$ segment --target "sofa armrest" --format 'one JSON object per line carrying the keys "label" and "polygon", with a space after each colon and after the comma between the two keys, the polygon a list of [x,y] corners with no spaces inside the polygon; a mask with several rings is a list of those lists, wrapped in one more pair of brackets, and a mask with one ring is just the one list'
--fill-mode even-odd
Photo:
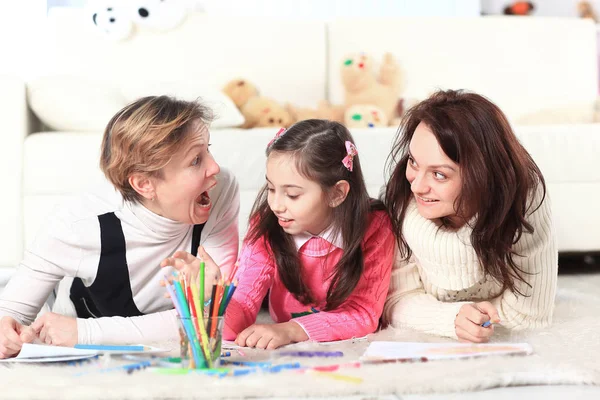
{"label": "sofa armrest", "polygon": [[23,227],[22,181],[24,140],[30,132],[31,122],[27,104],[26,85],[21,79],[13,76],[0,75],[0,112],[2,116],[0,155],[0,169],[3,173],[3,192],[0,198],[0,208],[2,212],[0,216],[0,264],[0,288],[8,278],[23,256]]}

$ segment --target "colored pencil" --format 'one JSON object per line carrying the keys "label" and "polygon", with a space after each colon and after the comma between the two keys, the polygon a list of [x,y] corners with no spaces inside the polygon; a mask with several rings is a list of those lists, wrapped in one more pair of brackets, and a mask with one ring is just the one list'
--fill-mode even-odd
{"label": "colored pencil", "polygon": [[141,352],[152,349],[150,347],[141,345],[94,345],[80,344],[76,344],[73,348],[80,349],[92,350],[105,351],[120,351]]}

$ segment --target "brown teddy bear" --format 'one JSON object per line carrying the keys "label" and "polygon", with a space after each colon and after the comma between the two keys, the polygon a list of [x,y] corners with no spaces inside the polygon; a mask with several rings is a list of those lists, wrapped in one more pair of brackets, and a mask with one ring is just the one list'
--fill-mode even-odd
{"label": "brown teddy bear", "polygon": [[245,121],[241,128],[270,127],[282,127],[287,128],[291,126],[293,122],[289,112],[272,99],[261,96],[256,96],[250,98],[240,109]]}
{"label": "brown teddy bear", "polygon": [[241,78],[237,78],[228,82],[222,90],[227,96],[231,98],[234,103],[239,110],[251,97],[259,96],[259,92],[255,85],[247,80]]}
{"label": "brown teddy bear", "polygon": [[238,108],[244,117],[245,121],[241,128],[268,127],[288,127],[293,123],[292,118],[287,110],[272,99],[266,97],[260,96],[257,87],[247,79],[237,78],[230,81],[224,86],[223,91],[234,103]]}
{"label": "brown teddy bear", "polygon": [[[363,53],[346,56],[341,67],[341,79],[345,90],[344,105],[346,110],[355,105],[368,105],[377,107],[383,114],[388,122],[394,121],[397,116],[397,108],[401,90],[401,73],[399,67],[391,53],[385,53],[378,78],[374,72],[374,63],[372,58]],[[352,125],[353,121],[345,119],[346,124]],[[345,113],[347,117],[353,113]]]}

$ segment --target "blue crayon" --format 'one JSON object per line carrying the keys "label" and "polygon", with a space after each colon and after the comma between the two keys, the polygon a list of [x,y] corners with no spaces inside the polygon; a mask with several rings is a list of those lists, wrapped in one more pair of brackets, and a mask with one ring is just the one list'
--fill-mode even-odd
{"label": "blue crayon", "polygon": [[490,326],[491,324],[492,326],[492,322],[491,321],[487,321],[481,325],[482,327],[486,328]]}
{"label": "blue crayon", "polygon": [[284,351],[277,354],[280,356],[305,357],[343,357],[343,352],[339,351]]}

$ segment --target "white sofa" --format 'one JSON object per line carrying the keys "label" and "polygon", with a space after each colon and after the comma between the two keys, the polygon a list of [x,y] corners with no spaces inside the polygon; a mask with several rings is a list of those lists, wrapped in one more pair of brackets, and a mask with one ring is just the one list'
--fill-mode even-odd
{"label": "white sofa", "polygon": [[[40,71],[93,78],[119,87],[175,79],[182,83],[204,81],[219,87],[231,78],[242,76],[256,83],[262,93],[283,102],[314,107],[323,97],[340,104],[343,95],[339,75],[339,66],[345,53],[364,51],[379,59],[386,50],[394,53],[405,73],[405,96],[422,98],[436,88],[463,88],[477,91],[489,97],[503,108],[512,121],[539,120],[551,110],[547,121],[555,121],[562,111],[569,124],[513,124],[517,134],[545,174],[553,204],[560,251],[600,251],[600,214],[594,205],[600,194],[600,170],[595,161],[600,149],[600,124],[591,124],[598,86],[595,26],[590,22],[572,19],[490,17],[465,19],[422,18],[365,20],[360,19],[313,22],[228,18],[191,14],[178,29],[162,33],[138,29],[130,39],[122,42],[111,42],[89,30],[80,11],[59,9],[50,14],[48,28],[40,39]],[[22,257],[24,246],[32,238],[40,222],[58,200],[104,180],[97,165],[102,131],[84,132],[44,131],[31,112],[26,94],[28,84],[13,77],[0,77],[0,90],[3,144],[0,148],[0,167],[3,172],[4,192],[0,202],[5,211],[0,217],[0,286]],[[276,131],[272,129],[243,130],[235,128],[212,129],[212,150],[219,163],[234,171],[241,185],[241,236],[256,193],[264,181],[264,149]],[[390,128],[353,130],[370,192],[375,196],[384,181],[384,166],[396,129]],[[57,89],[55,102],[62,104],[65,94]]]}

